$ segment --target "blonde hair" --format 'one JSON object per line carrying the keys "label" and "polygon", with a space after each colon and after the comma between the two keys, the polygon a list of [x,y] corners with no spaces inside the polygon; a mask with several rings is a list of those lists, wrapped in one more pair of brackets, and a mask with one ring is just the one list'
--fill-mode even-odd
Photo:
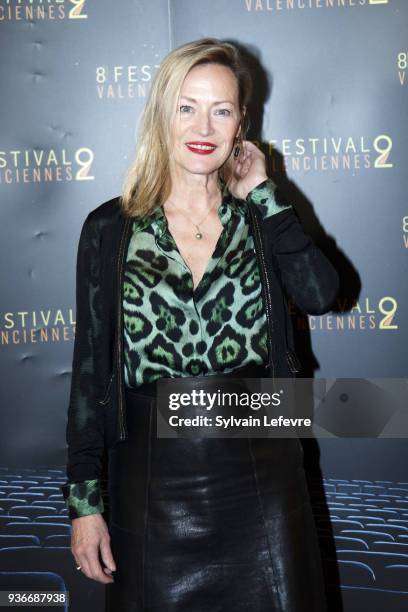
{"label": "blonde hair", "polygon": [[[215,38],[203,38],[186,44],[175,49],[166,56],[155,76],[140,122],[135,158],[126,174],[120,198],[120,204],[124,215],[133,217],[148,214],[160,203],[165,202],[171,191],[171,181],[169,169],[169,157],[170,127],[183,82],[189,71],[195,66],[201,64],[216,63],[226,66],[232,70],[238,82],[239,109],[241,116],[241,129],[238,137],[241,145],[249,127],[249,118],[246,109],[252,93],[252,79],[237,47],[230,43],[223,42]],[[231,155],[220,169],[219,173],[224,181],[226,190],[232,171]]]}

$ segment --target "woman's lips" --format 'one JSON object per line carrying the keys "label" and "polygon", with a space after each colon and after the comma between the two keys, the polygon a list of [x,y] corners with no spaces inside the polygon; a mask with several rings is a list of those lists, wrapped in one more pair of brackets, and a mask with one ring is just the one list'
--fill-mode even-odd
{"label": "woman's lips", "polygon": [[201,155],[206,155],[210,154],[215,151],[216,147],[217,146],[210,143],[186,143],[187,148],[192,152]]}

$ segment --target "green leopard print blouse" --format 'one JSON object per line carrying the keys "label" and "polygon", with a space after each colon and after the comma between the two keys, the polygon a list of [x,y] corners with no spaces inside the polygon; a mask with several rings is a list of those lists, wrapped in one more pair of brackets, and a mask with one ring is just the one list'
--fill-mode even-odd
{"label": "green leopard print blouse", "polygon": [[[194,291],[191,272],[185,263],[167,226],[167,220],[160,205],[148,216],[134,220],[124,271],[124,373],[126,386],[135,387],[162,377],[195,376],[229,372],[252,363],[265,364],[268,357],[266,320],[258,265],[252,236],[249,232],[247,204],[226,191],[217,212],[224,227],[203,276]],[[66,484],[64,494],[70,519],[104,511],[104,506],[97,480]],[[275,196],[276,185],[269,178],[249,192],[247,197],[261,209],[263,219],[292,206],[277,200]]]}

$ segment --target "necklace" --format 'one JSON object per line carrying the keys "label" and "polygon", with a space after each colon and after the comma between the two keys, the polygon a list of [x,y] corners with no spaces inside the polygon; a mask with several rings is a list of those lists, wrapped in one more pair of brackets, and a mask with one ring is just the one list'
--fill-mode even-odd
{"label": "necklace", "polygon": [[211,206],[208,211],[205,217],[201,220],[199,224],[195,223],[188,217],[186,215],[184,211],[177,206],[176,205],[172,200],[168,199],[169,202],[185,216],[187,217],[192,224],[196,227],[197,231],[195,234],[195,238],[198,239],[202,239],[203,235],[200,229],[200,225],[205,221],[211,211],[214,207],[214,205]]}

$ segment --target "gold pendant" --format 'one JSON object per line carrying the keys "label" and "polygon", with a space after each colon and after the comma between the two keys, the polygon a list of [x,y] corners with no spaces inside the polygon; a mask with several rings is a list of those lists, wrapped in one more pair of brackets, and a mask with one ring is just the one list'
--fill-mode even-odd
{"label": "gold pendant", "polygon": [[196,239],[200,239],[202,238],[202,234],[199,232],[198,231],[195,235]]}

